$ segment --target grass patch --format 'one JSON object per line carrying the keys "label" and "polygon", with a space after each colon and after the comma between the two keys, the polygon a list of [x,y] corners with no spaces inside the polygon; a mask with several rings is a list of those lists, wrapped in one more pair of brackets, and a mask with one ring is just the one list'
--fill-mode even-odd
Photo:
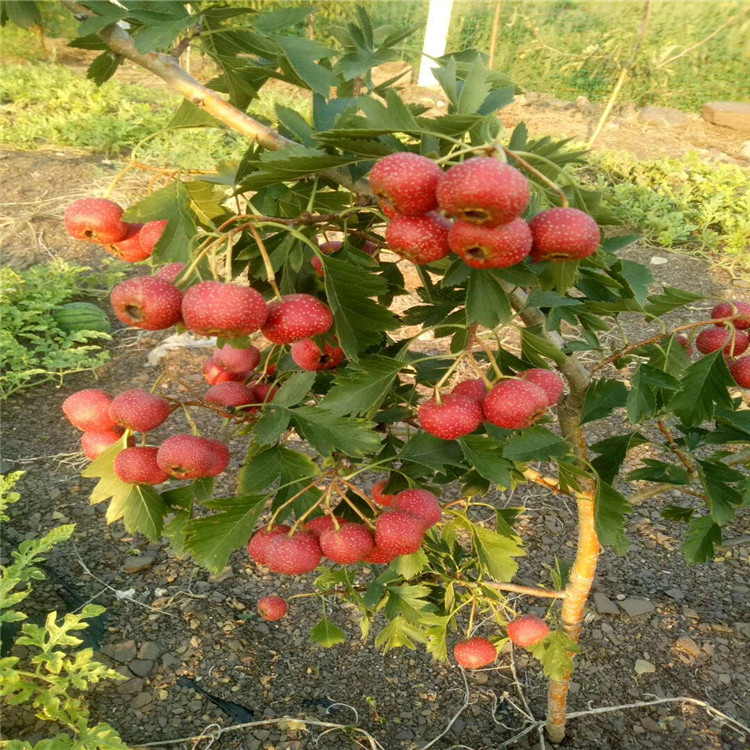
{"label": "grass patch", "polygon": [[598,189],[604,190],[608,202],[622,221],[644,235],[647,240],[666,248],[680,247],[688,250],[711,253],[718,261],[743,270],[750,269],[748,246],[750,242],[750,178],[739,165],[704,163],[695,152],[682,159],[641,161],[626,152],[598,151],[589,154],[588,158],[593,170],[587,170]]}

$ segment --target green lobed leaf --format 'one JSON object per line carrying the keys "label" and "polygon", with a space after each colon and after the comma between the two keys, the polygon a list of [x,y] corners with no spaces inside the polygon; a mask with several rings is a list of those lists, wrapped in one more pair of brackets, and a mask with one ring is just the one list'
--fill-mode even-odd
{"label": "green lobed leaf", "polygon": [[696,294],[679,289],[670,287],[664,287],[663,293],[651,295],[647,298],[647,303],[644,307],[645,311],[654,315],[661,316],[677,308],[705,298],[703,295]]}
{"label": "green lobed leaf", "polygon": [[721,527],[710,515],[690,518],[687,537],[680,549],[691,564],[704,563],[713,558],[716,546],[722,544],[722,534]]}
{"label": "green lobed leaf", "polygon": [[697,464],[700,478],[707,495],[711,519],[720,526],[724,526],[735,517],[735,507],[743,506],[743,498],[739,490],[731,484],[742,483],[745,479],[745,475],[741,472],[734,469],[719,461],[698,460]]}
{"label": "green lobed leaf", "polygon": [[565,354],[553,344],[542,336],[528,328],[524,327],[521,331],[522,354],[524,359],[537,367],[548,368],[549,365],[545,358],[550,359],[558,365],[562,365],[566,362],[567,358]]}
{"label": "green lobed leaf", "polygon": [[581,423],[583,424],[609,416],[615,408],[625,406],[628,394],[628,390],[622,381],[603,378],[594,382],[587,390]]}
{"label": "green lobed leaf", "polygon": [[437,471],[443,471],[446,466],[463,466],[464,462],[460,448],[455,441],[444,441],[424,431],[420,431],[405,444],[399,454],[402,460],[417,463]]}
{"label": "green lobed leaf", "polygon": [[466,314],[468,323],[478,323],[483,326],[491,329],[496,327],[501,323],[508,323],[512,317],[512,312],[509,300],[499,281],[487,270],[473,269],[469,277],[466,300]]}
{"label": "green lobed leaf", "polygon": [[505,582],[511,581],[518,569],[518,565],[513,558],[526,555],[521,540],[512,528],[500,518],[497,518],[497,526],[499,533],[475,524],[470,524],[475,551],[483,570],[496,581]]}
{"label": "green lobed leaf", "polygon": [[292,421],[301,437],[308,441],[321,455],[328,456],[335,450],[350,456],[358,457],[377,451],[382,440],[382,434],[375,432],[375,422],[343,417],[317,407],[303,407],[290,410]]}
{"label": "green lobed leaf", "polygon": [[289,407],[295,406],[303,401],[309,396],[317,374],[315,371],[294,372],[282,385],[274,397],[273,404],[278,406]]}
{"label": "green lobed leaf", "polygon": [[327,617],[323,617],[321,621],[316,624],[310,632],[310,637],[311,641],[325,648],[330,648],[346,641],[346,637],[343,631],[339,628],[331,621]]}
{"label": "green lobed leaf", "polygon": [[703,357],[688,367],[681,380],[681,388],[669,404],[669,408],[687,427],[696,426],[712,417],[716,407],[732,409],[732,401],[726,388],[734,383],[721,351],[719,350]]}
{"label": "green lobed leaf", "polygon": [[492,482],[502,489],[509,489],[512,485],[511,471],[513,467],[511,461],[504,457],[503,452],[505,446],[501,444],[495,439],[489,436],[475,435],[469,435],[459,438],[458,442],[467,461],[480,475]]}
{"label": "green lobed leaf", "polygon": [[611,484],[619,473],[627,455],[628,450],[648,442],[648,441],[640,432],[634,431],[628,433],[607,438],[590,446],[591,451],[600,454],[592,460],[592,465],[604,482]]}
{"label": "green lobed leaf", "polygon": [[609,484],[601,480],[597,482],[595,505],[595,517],[597,533],[601,544],[607,546],[613,546],[617,552],[624,552],[627,548],[627,542],[625,536],[625,515],[632,510],[626,498]]}
{"label": "green lobed leaf", "polygon": [[375,639],[375,647],[382,648],[384,653],[388,653],[391,649],[403,647],[413,651],[416,647],[415,642],[422,643],[426,642],[427,636],[425,632],[416,626],[411,624],[403,617],[399,616],[389,623],[378,635]]}
{"label": "green lobed leaf", "polygon": [[542,663],[545,675],[553,680],[560,681],[573,672],[574,666],[572,655],[581,651],[577,644],[561,630],[555,630],[540,642],[532,646],[528,649],[536,659]]}
{"label": "green lobed leaf", "polygon": [[398,373],[408,363],[378,355],[362,357],[358,362],[351,363],[337,374],[332,387],[320,403],[320,407],[339,415],[349,414],[356,415],[373,414],[380,406],[393,385]]}
{"label": "green lobed leaf", "polygon": [[564,439],[556,435],[546,428],[539,426],[533,426],[510,436],[503,450],[503,454],[508,460],[525,462],[530,461],[545,461],[555,456],[564,456],[570,452],[570,446]]}

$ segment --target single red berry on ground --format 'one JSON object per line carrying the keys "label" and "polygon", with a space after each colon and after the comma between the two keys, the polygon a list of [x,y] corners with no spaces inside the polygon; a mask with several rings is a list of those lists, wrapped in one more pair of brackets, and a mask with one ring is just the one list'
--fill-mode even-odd
{"label": "single red berry on ground", "polygon": [[495,661],[497,657],[497,651],[493,643],[486,638],[477,636],[466,640],[461,641],[454,646],[454,656],[459,665],[466,669],[478,669],[487,666]]}
{"label": "single red berry on ground", "polygon": [[525,648],[532,646],[541,641],[549,634],[549,627],[545,621],[534,615],[524,615],[508,623],[507,628],[507,633],[510,640],[516,645]]}
{"label": "single red berry on ground", "polygon": [[258,600],[258,609],[260,614],[265,620],[273,622],[282,619],[287,613],[287,603],[282,597],[276,596],[268,596]]}

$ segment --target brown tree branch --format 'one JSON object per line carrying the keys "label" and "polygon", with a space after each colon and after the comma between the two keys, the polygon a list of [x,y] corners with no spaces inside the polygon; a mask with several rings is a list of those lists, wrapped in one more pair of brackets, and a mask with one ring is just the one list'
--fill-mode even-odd
{"label": "brown tree branch", "polygon": [[[150,71],[191,102],[235,131],[269,150],[277,150],[297,144],[249,116],[185,72],[173,57],[160,53],[152,52],[143,54],[137,51],[134,38],[124,29],[115,24],[107,27],[98,34],[112,52]],[[360,194],[371,195],[368,180],[362,179],[355,182],[347,170],[339,168],[323,171],[324,176],[340,185]],[[80,21],[95,16],[94,12],[72,0],[60,0]]]}

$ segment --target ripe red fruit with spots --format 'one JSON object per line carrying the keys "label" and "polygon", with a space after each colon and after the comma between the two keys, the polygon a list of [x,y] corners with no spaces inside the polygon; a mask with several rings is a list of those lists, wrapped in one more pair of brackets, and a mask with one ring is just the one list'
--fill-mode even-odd
{"label": "ripe red fruit with spots", "polygon": [[255,395],[254,390],[241,383],[232,381],[227,381],[214,386],[208,389],[204,397],[205,401],[226,407],[235,408],[257,403],[257,399]]}
{"label": "ripe red fruit with spots", "polygon": [[139,223],[127,224],[128,231],[124,239],[118,242],[105,245],[107,252],[119,259],[126,262],[133,263],[144,260],[149,257],[150,253],[144,252],[140,244],[139,235],[141,230],[144,225]]}
{"label": "ripe red fruit with spots", "polygon": [[120,394],[114,398],[109,409],[109,415],[114,422],[129,429],[140,432],[149,432],[164,423],[171,413],[171,405],[167,400],[141,389],[131,389]]}
{"label": "ripe red fruit with spots", "polygon": [[75,238],[101,244],[108,244],[120,241],[126,237],[129,228],[122,220],[123,209],[111,200],[92,198],[88,198],[73,202],[66,210],[64,218],[65,227],[68,234]]}
{"label": "ripe red fruit with spots", "polygon": [[[123,428],[117,427],[113,429],[105,431],[94,431],[84,432],[81,438],[82,448],[85,455],[91,461],[98,459],[104,451],[119,441],[124,432]],[[131,435],[128,440],[128,445],[134,445],[134,439]]]}
{"label": "ripe red fruit with spots", "polygon": [[492,642],[483,637],[474,637],[469,639],[461,641],[454,646],[454,656],[459,665],[466,669],[478,669],[486,666],[494,662],[497,657],[497,651]]}
{"label": "ripe red fruit with spots", "polygon": [[537,385],[544,391],[547,396],[547,405],[550,406],[557,404],[564,391],[565,383],[561,377],[552,371],[540,368],[535,368],[520,373],[521,378]]}
{"label": "ripe red fruit with spots", "polygon": [[531,232],[526,222],[521,217],[493,228],[464,222],[456,222],[448,233],[448,242],[451,250],[461,257],[466,264],[474,268],[506,268],[517,264],[530,254],[532,243]]}
{"label": "ripe red fruit with spots", "polygon": [[152,255],[156,245],[161,237],[169,220],[157,220],[144,224],[139,234],[139,242],[142,250],[148,257]]}
{"label": "ripe red fruit with spots", "polygon": [[186,327],[193,332],[204,335],[232,338],[250,335],[260,329],[268,316],[268,308],[261,294],[254,289],[235,284],[212,281],[203,281],[189,288],[184,294],[182,306],[182,316]]}
{"label": "ripe red fruit with spots", "polygon": [[[333,518],[327,515],[325,515],[313,519],[305,524],[304,530],[319,539],[323,533],[335,528]],[[340,525],[345,523],[343,519],[336,518]]]}
{"label": "ripe red fruit with spots", "polygon": [[565,261],[582,259],[595,253],[601,241],[601,233],[598,225],[594,219],[582,211],[572,208],[556,207],[539,213],[529,223],[533,239],[531,256],[534,260]]}
{"label": "ripe red fruit with spots", "polygon": [[387,554],[391,554],[395,557],[416,552],[421,546],[426,524],[423,519],[410,513],[399,511],[389,511],[379,516],[376,522],[375,544]]}
{"label": "ripe red fruit with spots", "polygon": [[141,484],[152,485],[159,484],[169,479],[170,475],[161,469],[157,463],[157,447],[131,447],[123,450],[116,457],[114,463],[114,472],[121,481],[130,484]]}
{"label": "ripe red fruit with spots", "polygon": [[327,332],[333,324],[334,319],[330,308],[320,300],[310,295],[304,294],[291,294],[270,303],[268,307],[268,317],[261,329],[262,334],[270,341],[277,344],[290,344],[305,338],[309,338]]}
{"label": "ripe red fruit with spots", "polygon": [[460,395],[478,402],[483,401],[487,394],[487,388],[482,378],[469,380],[460,382],[453,388],[452,393],[456,395]]}
{"label": "ripe red fruit with spots", "polygon": [[268,564],[267,558],[268,548],[272,540],[278,535],[283,535],[288,533],[291,529],[289,525],[281,524],[269,530],[265,528],[259,530],[253,535],[248,544],[248,553],[253,560],[260,564],[264,565]]}
{"label": "ripe red fruit with spots", "polygon": [[443,174],[439,166],[429,158],[409,152],[400,152],[386,156],[374,165],[369,176],[371,188],[389,217],[395,213],[404,216],[416,216],[424,214],[437,208],[438,203],[436,193],[437,186]]}
{"label": "ripe red fruit with spots", "polygon": [[741,354],[747,349],[749,340],[748,334],[744,331],[720,326],[712,326],[701,331],[696,338],[695,343],[697,350],[705,355],[723,348],[724,353],[728,356],[736,356]]}
{"label": "ripe red fruit with spots", "polygon": [[84,389],[71,395],[63,402],[62,409],[65,415],[72,425],[83,432],[104,432],[114,429],[115,424],[109,414],[109,408],[114,398],[110,394],[100,389]]}
{"label": "ripe red fruit with spots", "polygon": [[245,373],[237,374],[229,372],[220,366],[212,357],[204,362],[203,369],[204,378],[209,385],[218,385],[218,384],[231,381],[240,382],[244,381],[252,373]]}
{"label": "ripe red fruit with spots", "polygon": [[178,263],[172,263],[162,267],[156,272],[155,277],[158,278],[163,279],[173,284],[185,268],[185,264],[177,262]]}
{"label": "ripe red fruit with spots", "polygon": [[237,348],[226,344],[214,351],[212,358],[220,367],[229,372],[235,374],[245,374],[254,370],[258,366],[261,356],[260,351],[254,346],[250,346],[246,348]]}
{"label": "ripe red fruit with spots", "polygon": [[228,447],[220,441],[214,440],[208,440],[213,451],[213,459],[206,476],[213,477],[217,476],[225,471],[228,467],[231,459],[231,455]]}
{"label": "ripe red fruit with spots", "polygon": [[372,497],[375,502],[382,506],[386,507],[390,507],[396,495],[393,494],[384,494],[383,491],[389,481],[386,479],[375,484],[372,489]]}
{"label": "ripe red fruit with spots", "polygon": [[344,352],[340,347],[332,346],[326,342],[325,347],[325,353],[321,352],[319,346],[311,339],[304,339],[293,344],[290,351],[292,358],[296,364],[304,370],[315,371],[333,369],[339,366],[343,360],[344,356]]}
{"label": "ripe red fruit with spots", "polygon": [[[321,252],[325,255],[330,255],[339,251],[344,243],[341,241],[331,240],[333,241],[323,241],[318,243],[318,246]],[[311,261],[312,266],[320,276],[324,276],[324,268],[321,259],[316,255],[314,255]]]}
{"label": "ripe red fruit with spots", "polygon": [[258,600],[258,610],[263,619],[273,622],[281,619],[287,614],[287,603],[282,597],[276,596],[268,596]]}
{"label": "ripe red fruit with spots", "polygon": [[396,510],[416,515],[424,521],[428,529],[438,523],[442,517],[442,509],[436,496],[432,493],[426,490],[420,489],[410,489],[397,493],[391,507]]}
{"label": "ripe red fruit with spots", "polygon": [[481,406],[476,400],[454,393],[442,396],[440,404],[433,398],[423,403],[419,408],[418,417],[421,426],[429,433],[444,440],[453,440],[474,432],[484,419]]}
{"label": "ripe red fruit with spots", "polygon": [[736,360],[729,365],[730,372],[738,386],[750,389],[750,356],[744,356]]}
{"label": "ripe red fruit with spots", "polygon": [[717,304],[711,311],[711,319],[724,318],[740,314],[742,317],[735,318],[731,323],[736,328],[742,330],[750,328],[750,303],[737,300],[732,300]]}
{"label": "ripe red fruit with spots", "polygon": [[272,402],[278,390],[278,388],[269,384],[261,383],[253,386],[254,402],[256,404],[262,404]]}
{"label": "ripe red fruit with spots", "polygon": [[549,633],[549,626],[540,618],[534,615],[524,615],[507,624],[507,633],[510,640],[516,645],[525,648],[532,646],[544,639]]}
{"label": "ripe red fruit with spots", "polygon": [[529,203],[531,193],[528,181],[520,171],[492,157],[474,157],[448,169],[439,182],[437,190],[437,196],[440,207],[449,215],[460,221],[492,227],[508,223],[521,216]]}
{"label": "ripe red fruit with spots", "polygon": [[181,308],[183,296],[179,289],[165,279],[145,276],[129,279],[113,288],[110,299],[113,309],[119,320],[127,325],[146,330],[165,330],[181,321]]}
{"label": "ripe red fruit with spots", "polygon": [[216,451],[209,440],[205,438],[188,434],[178,434],[170,437],[158,448],[157,463],[160,468],[171,476],[180,479],[195,479],[208,476],[215,465]]}
{"label": "ripe red fruit with spots", "polygon": [[492,389],[485,399],[482,405],[485,418],[494,425],[507,429],[523,429],[532,425],[547,411],[548,397],[544,390],[534,383],[523,380],[514,380],[508,379],[500,382]]}
{"label": "ripe red fruit with spots", "polygon": [[375,564],[388,564],[399,556],[386,551],[379,547],[376,544],[367,556],[363,560],[364,563]]}
{"label": "ripe red fruit with spots", "polygon": [[434,262],[448,256],[450,252],[450,247],[448,243],[448,234],[451,224],[448,220],[436,213],[430,213],[423,216],[411,217],[397,217],[390,222],[386,230],[386,241],[388,248],[398,255],[418,265],[422,265]]}
{"label": "ripe red fruit with spots", "polygon": [[291,575],[303,574],[313,571],[321,563],[322,553],[318,541],[313,535],[305,532],[297,532],[294,536],[282,535],[276,535],[269,543],[267,553],[267,562],[269,569],[275,572]]}
{"label": "ripe red fruit with spots", "polygon": [[338,530],[331,529],[321,534],[319,538],[319,542],[322,553],[332,561],[336,563],[345,565],[361,561],[371,552],[374,546],[374,540],[371,532],[365,525],[354,523],[343,523]]}

